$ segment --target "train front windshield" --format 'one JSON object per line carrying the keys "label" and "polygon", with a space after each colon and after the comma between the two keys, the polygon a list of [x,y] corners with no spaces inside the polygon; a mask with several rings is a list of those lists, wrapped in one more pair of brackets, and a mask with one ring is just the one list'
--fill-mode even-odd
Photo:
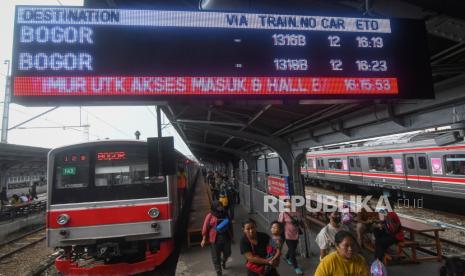
{"label": "train front windshield", "polygon": [[167,187],[165,178],[152,178],[148,176],[147,150],[146,146],[139,145],[127,146],[122,146],[113,145],[109,146],[104,146],[83,148],[66,150],[56,154],[54,157],[54,178],[51,202],[55,204],[108,201],[163,197],[167,197]]}

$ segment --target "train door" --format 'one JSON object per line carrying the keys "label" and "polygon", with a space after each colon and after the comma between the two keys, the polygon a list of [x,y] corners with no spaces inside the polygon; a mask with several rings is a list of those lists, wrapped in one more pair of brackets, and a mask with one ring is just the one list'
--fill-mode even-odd
{"label": "train door", "polygon": [[350,180],[353,182],[357,182],[362,183],[363,180],[362,171],[360,158],[357,156],[349,156],[349,170]]}
{"label": "train door", "polygon": [[419,153],[421,154],[406,154],[405,157],[406,170],[407,178],[406,183],[408,187],[421,190],[432,191],[432,185],[430,177],[430,171],[428,167],[428,163],[426,154]]}
{"label": "train door", "polygon": [[325,168],[324,163],[324,159],[322,158],[318,158],[316,159],[317,161],[317,176],[320,177],[325,177],[325,171],[324,173]]}

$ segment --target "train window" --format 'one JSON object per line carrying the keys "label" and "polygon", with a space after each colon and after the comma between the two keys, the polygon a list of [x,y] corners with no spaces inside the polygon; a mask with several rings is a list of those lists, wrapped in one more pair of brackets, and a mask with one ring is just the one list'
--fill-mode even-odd
{"label": "train window", "polygon": [[139,184],[148,184],[156,182],[148,176],[148,164],[128,164],[125,162],[122,164],[108,164],[112,162],[97,162],[95,168],[95,187],[112,186],[124,185]]}
{"label": "train window", "polygon": [[315,166],[314,159],[308,159],[307,162],[308,160],[307,164],[308,162],[308,167],[311,169],[315,169]]}
{"label": "train window", "polygon": [[350,167],[354,167],[354,159],[350,158],[349,160],[350,164]]}
{"label": "train window", "polygon": [[415,169],[415,165],[414,158],[412,157],[407,157],[407,168],[411,170]]}
{"label": "train window", "polygon": [[451,155],[445,155],[444,159],[445,159],[446,170],[447,174],[460,175],[465,175],[465,154],[453,154]]}
{"label": "train window", "polygon": [[336,169],[341,170],[343,168],[343,164],[341,159],[328,159],[328,165],[330,169]]}
{"label": "train window", "polygon": [[372,171],[394,172],[394,168],[393,159],[390,157],[370,157],[368,158],[369,166],[369,170]]}
{"label": "train window", "polygon": [[361,164],[360,159],[357,158],[356,161],[356,166],[357,168],[361,168]]}
{"label": "train window", "polygon": [[427,165],[426,158],[427,157],[421,156],[419,158],[418,156],[419,167],[420,169],[425,170],[427,169]]}
{"label": "train window", "polygon": [[75,188],[83,188],[88,186],[89,178],[89,167],[88,163],[86,164],[73,164],[72,166],[68,165],[57,165],[56,172],[56,186],[58,189]]}

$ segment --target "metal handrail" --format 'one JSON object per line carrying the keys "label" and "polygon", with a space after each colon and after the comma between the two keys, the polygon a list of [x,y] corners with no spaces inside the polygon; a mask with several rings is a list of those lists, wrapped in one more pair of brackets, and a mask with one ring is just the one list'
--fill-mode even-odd
{"label": "metal handrail", "polygon": [[0,221],[5,221],[10,220],[12,221],[18,218],[27,217],[28,215],[42,212],[46,210],[46,200],[42,200],[38,201],[33,201],[24,203],[17,205],[3,205],[0,211]]}

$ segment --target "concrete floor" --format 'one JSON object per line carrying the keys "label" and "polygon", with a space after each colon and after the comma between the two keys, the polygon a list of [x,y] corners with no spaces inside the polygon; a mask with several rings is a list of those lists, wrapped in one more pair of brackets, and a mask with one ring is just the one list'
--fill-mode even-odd
{"label": "concrete floor", "polygon": [[[182,248],[180,256],[177,264],[176,275],[181,276],[193,275],[206,276],[216,276],[211,259],[210,251],[210,247],[202,248],[198,245],[191,248]],[[235,243],[232,247],[232,255],[227,264],[227,269],[223,271],[223,275],[246,275],[245,261],[244,257],[240,254],[239,246],[239,242],[242,232],[240,222],[247,217],[252,217],[259,223],[259,231],[268,233],[268,228],[264,225],[264,221],[259,215],[249,215],[242,206],[236,206],[236,222],[234,225]],[[438,275],[441,264],[437,262],[425,262],[425,263],[406,265],[394,265],[386,267],[389,275],[402,276],[408,276],[419,275],[423,276]],[[298,262],[305,275],[313,275],[318,263],[318,250],[317,245],[313,242],[314,236],[312,236],[311,253],[311,258],[305,258],[299,257]],[[295,275],[292,269],[286,262],[282,261],[278,269],[279,273],[283,276],[291,275]],[[285,247],[284,252],[287,250]]]}

